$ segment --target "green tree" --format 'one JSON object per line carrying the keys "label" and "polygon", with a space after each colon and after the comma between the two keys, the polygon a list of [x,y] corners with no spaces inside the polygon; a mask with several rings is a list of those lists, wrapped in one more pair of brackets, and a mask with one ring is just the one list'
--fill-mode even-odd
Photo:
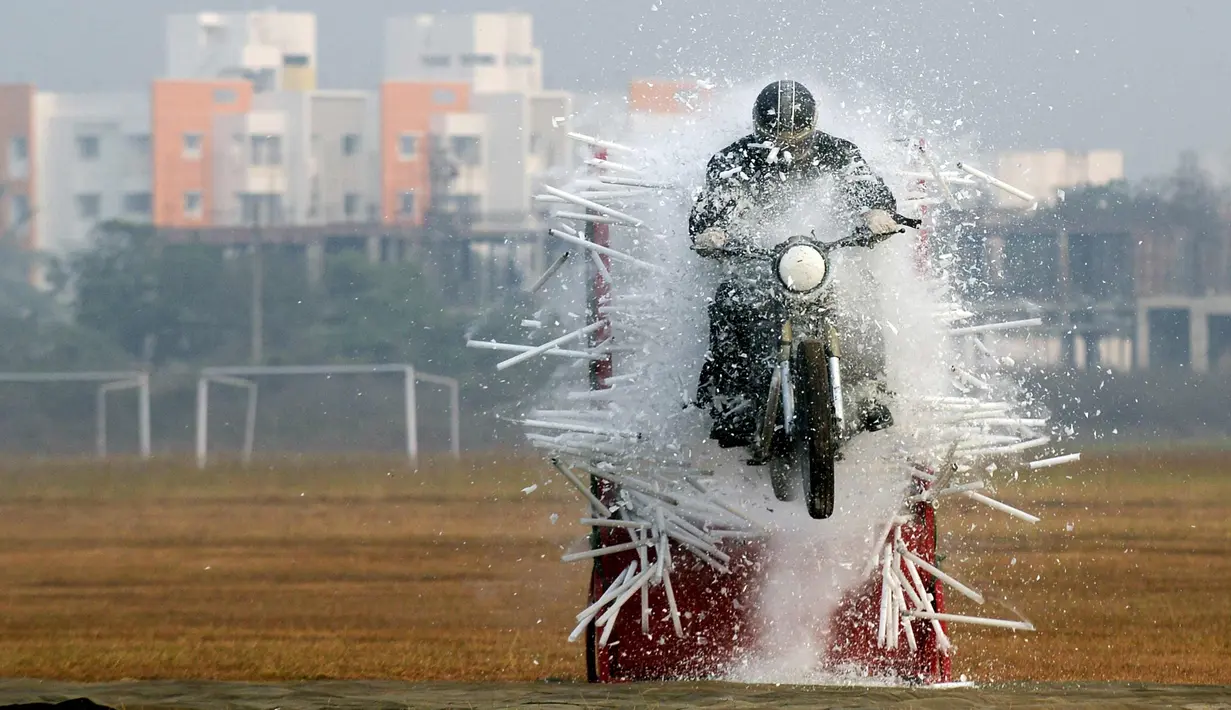
{"label": "green tree", "polygon": [[327,359],[374,363],[407,362],[425,363],[439,360],[439,347],[445,344],[462,327],[457,318],[447,315],[440,299],[432,292],[417,265],[408,262],[372,263],[361,253],[345,252],[327,259],[320,298],[319,318],[313,328],[317,351]]}
{"label": "green tree", "polygon": [[74,255],[69,262],[69,276],[77,322],[111,338],[132,357],[157,363],[181,359],[196,360],[224,348],[244,334],[248,315],[243,275],[225,263],[220,249],[203,245],[162,245],[153,227],[112,221],[97,228],[92,246]]}

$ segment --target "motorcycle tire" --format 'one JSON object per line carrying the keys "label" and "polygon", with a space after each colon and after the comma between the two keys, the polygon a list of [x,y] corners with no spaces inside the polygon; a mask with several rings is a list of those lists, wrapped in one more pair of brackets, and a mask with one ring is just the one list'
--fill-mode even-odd
{"label": "motorcycle tire", "polygon": [[798,484],[792,475],[794,467],[790,456],[774,455],[779,447],[779,441],[776,435],[778,426],[783,384],[775,373],[771,380],[771,384],[765,410],[761,419],[757,442],[757,455],[763,460],[768,460],[772,490],[777,500],[787,502],[798,499]]}
{"label": "motorcycle tire", "polygon": [[803,418],[798,423],[795,457],[796,464],[801,474],[808,513],[812,519],[826,519],[833,515],[835,495],[835,461],[837,452],[835,407],[830,390],[828,358],[822,341],[808,341],[799,344],[795,369],[798,384],[796,388],[799,400],[796,417]]}
{"label": "motorcycle tire", "polygon": [[796,476],[792,475],[795,471],[794,456],[788,457],[776,457],[769,463],[771,483],[775,497],[780,501],[790,502],[798,499],[800,486]]}

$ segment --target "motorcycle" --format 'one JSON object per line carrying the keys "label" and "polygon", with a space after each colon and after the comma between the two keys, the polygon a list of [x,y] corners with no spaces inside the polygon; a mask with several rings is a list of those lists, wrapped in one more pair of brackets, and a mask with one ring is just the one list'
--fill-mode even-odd
{"label": "motorcycle", "polygon": [[[830,317],[830,253],[844,247],[870,247],[906,229],[886,235],[874,235],[864,226],[845,238],[826,243],[813,236],[796,235],[769,249],[752,245],[720,248],[722,257],[770,263],[774,277],[773,295],[785,308],[776,356],[750,450],[749,465],[768,465],[773,492],[779,500],[790,501],[798,498],[797,482],[802,484],[809,516],[814,519],[826,519],[834,513],[835,467],[842,445],[859,431],[847,418],[840,368],[842,354],[840,333]],[[917,228],[921,221],[894,214],[895,222],[904,227]]]}

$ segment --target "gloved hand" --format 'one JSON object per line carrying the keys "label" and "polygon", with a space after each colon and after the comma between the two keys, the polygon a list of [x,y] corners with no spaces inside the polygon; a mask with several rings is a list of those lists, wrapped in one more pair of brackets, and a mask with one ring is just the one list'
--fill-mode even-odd
{"label": "gloved hand", "polygon": [[874,236],[886,236],[897,233],[904,232],[905,228],[897,222],[892,214],[886,210],[874,209],[863,214],[867,226]]}
{"label": "gloved hand", "polygon": [[711,227],[694,237],[693,242],[693,249],[703,256],[713,254],[722,250],[726,245],[728,241],[728,236],[724,230],[716,227]]}

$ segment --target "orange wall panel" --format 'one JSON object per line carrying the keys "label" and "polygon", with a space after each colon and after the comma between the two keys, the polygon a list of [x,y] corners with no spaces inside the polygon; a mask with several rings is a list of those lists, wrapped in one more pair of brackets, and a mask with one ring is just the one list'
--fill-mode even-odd
{"label": "orange wall panel", "polygon": [[[212,162],[214,118],[219,115],[248,113],[252,106],[252,85],[244,80],[159,80],[154,82],[151,94],[152,192],[153,221],[156,225],[180,227],[211,224],[214,204]],[[194,218],[184,214],[184,194],[190,191],[199,191],[202,195],[201,217]],[[184,136],[188,133],[199,133],[203,137],[199,158],[185,156]]]}
{"label": "orange wall panel", "polygon": [[[470,86],[463,83],[417,82],[387,82],[382,85],[380,100],[381,200],[383,219],[386,223],[403,223],[420,224],[430,197],[429,167],[429,135],[433,116],[468,111],[470,104]],[[405,132],[419,135],[418,153],[413,159],[401,160],[398,150],[399,138]],[[414,215],[400,214],[401,195],[404,191],[416,194]]]}
{"label": "orange wall panel", "polygon": [[637,80],[630,83],[629,92],[629,109],[635,113],[676,114],[689,112],[690,108],[677,97],[682,93],[698,94],[702,102],[708,101],[711,95],[711,90],[698,87],[697,81],[651,80]]}
{"label": "orange wall panel", "polygon": [[[13,195],[25,195],[32,215],[39,209],[36,198],[37,170],[37,148],[35,114],[36,87],[29,84],[0,85],[0,187],[4,188],[0,199],[0,235],[9,233],[13,215],[11,211]],[[27,149],[27,169],[24,177],[18,178],[8,174],[9,154],[14,137],[25,137]],[[19,232],[23,247],[29,250],[38,246],[38,236],[33,216]]]}

